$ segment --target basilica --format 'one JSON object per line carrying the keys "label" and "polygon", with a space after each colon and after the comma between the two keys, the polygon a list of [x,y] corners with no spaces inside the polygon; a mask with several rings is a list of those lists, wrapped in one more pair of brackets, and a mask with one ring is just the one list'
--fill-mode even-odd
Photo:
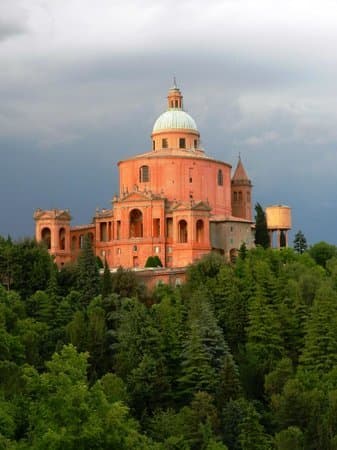
{"label": "basilica", "polygon": [[34,214],[36,239],[45,242],[59,267],[76,259],[82,248],[85,234],[89,235],[95,254],[113,270],[117,267],[143,269],[150,256],[157,256],[165,269],[172,270],[185,267],[213,250],[228,259],[234,258],[242,242],[249,248],[253,246],[254,239],[252,229],[252,185],[240,158],[233,173],[230,163],[210,158],[200,144],[200,134],[194,119],[184,111],[183,97],[175,82],[167,97],[167,110],[160,115],[154,123],[151,136],[151,150],[118,162],[119,176],[119,194],[112,199],[112,207],[96,211],[91,224],[71,226],[71,216],[69,210],[58,209],[48,210],[37,209]]}

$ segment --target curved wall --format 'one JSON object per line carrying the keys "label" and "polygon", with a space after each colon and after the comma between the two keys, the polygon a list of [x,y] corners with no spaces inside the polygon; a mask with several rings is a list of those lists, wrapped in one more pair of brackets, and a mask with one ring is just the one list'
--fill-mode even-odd
{"label": "curved wall", "polygon": [[[147,190],[151,191],[155,194],[159,194],[171,201],[177,201],[188,202],[193,199],[195,202],[204,201],[209,203],[212,209],[212,214],[220,214],[231,215],[231,165],[207,158],[169,154],[165,155],[157,154],[156,155],[139,157],[119,162],[120,186],[120,194],[133,191],[136,185],[141,190]],[[148,166],[149,170],[149,182],[140,181],[140,170],[142,166]],[[218,173],[220,169],[222,172],[222,186],[218,182]]]}

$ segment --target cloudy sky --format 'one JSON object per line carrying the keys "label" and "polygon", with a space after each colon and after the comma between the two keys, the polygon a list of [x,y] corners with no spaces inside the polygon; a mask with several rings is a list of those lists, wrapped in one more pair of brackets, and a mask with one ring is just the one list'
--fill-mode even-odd
{"label": "cloudy sky", "polygon": [[0,234],[20,237],[34,234],[32,215],[35,208],[70,208],[76,224],[90,222],[96,207],[109,207],[111,198],[117,190],[118,176],[116,165],[117,160],[151,149],[150,134],[155,119],[166,107],[166,96],[174,74],[184,96],[185,109],[196,119],[206,153],[235,165],[239,152],[254,184],[254,199],[264,206],[277,203],[290,205],[293,209],[293,229],[302,229],[310,243],[326,240],[337,245],[337,0],[284,0],[280,2],[264,0],[97,0],[0,0]]}

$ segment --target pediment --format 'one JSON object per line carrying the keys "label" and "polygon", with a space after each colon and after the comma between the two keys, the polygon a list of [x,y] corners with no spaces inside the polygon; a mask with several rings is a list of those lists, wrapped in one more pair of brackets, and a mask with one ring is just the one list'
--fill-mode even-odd
{"label": "pediment", "polygon": [[202,201],[201,201],[193,205],[191,209],[201,211],[211,211],[211,207],[206,203]]}
{"label": "pediment", "polygon": [[56,209],[52,210],[39,210],[39,209],[34,212],[34,219],[37,220],[54,220],[69,221],[71,220],[71,216],[68,210],[60,210]]}
{"label": "pediment", "polygon": [[132,192],[128,194],[126,194],[122,199],[118,200],[124,202],[129,201],[142,201],[147,200],[149,199],[147,195],[145,193],[141,192]]}

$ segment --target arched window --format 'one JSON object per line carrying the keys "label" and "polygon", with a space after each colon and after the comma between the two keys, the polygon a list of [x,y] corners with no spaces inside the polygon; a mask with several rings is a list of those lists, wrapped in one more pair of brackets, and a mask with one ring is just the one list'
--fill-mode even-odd
{"label": "arched window", "polygon": [[130,226],[129,230],[130,230],[129,234],[131,238],[136,238],[143,237],[143,215],[141,211],[137,209],[133,209],[130,213]]}
{"label": "arched window", "polygon": [[181,243],[186,243],[188,240],[188,235],[187,222],[184,220],[180,220],[178,224],[178,242]]}
{"label": "arched window", "polygon": [[42,242],[43,240],[49,250],[50,248],[51,250],[51,233],[50,228],[46,227],[42,229],[41,236]]}
{"label": "arched window", "polygon": [[60,228],[59,233],[59,244],[60,250],[65,250],[65,241],[66,233],[64,228]]}
{"label": "arched window", "polygon": [[81,234],[79,237],[79,247],[81,250],[84,246],[84,235]]}
{"label": "arched window", "polygon": [[76,240],[77,242],[76,236],[73,236],[71,242],[71,249],[74,250],[76,249]]}
{"label": "arched window", "polygon": [[199,219],[196,223],[196,241],[200,243],[201,242],[203,242],[204,238],[204,224],[203,220]]}
{"label": "arched window", "polygon": [[94,240],[94,236],[92,232],[89,232],[88,235],[91,245],[92,246],[93,246]]}
{"label": "arched window", "polygon": [[139,181],[142,182],[149,182],[150,179],[149,166],[144,166],[146,165],[142,166],[141,165],[139,172]]}
{"label": "arched window", "polygon": [[223,186],[223,173],[221,169],[218,170],[217,182],[219,186]]}

